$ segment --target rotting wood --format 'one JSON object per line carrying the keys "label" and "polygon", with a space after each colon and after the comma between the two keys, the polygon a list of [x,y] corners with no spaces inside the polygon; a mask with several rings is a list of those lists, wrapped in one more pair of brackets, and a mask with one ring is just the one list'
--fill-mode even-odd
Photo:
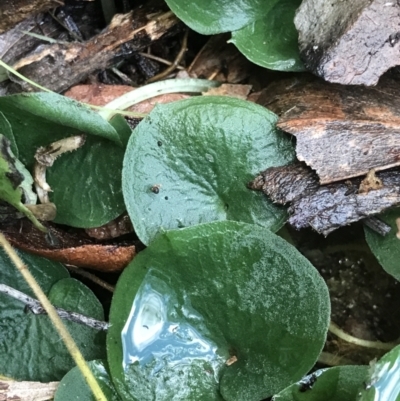
{"label": "rotting wood", "polygon": [[380,213],[389,208],[400,205],[400,169],[392,170],[377,173],[377,177],[381,181],[383,186],[378,189],[372,189],[367,192],[359,193],[361,178],[356,178],[343,182],[323,186],[319,186],[317,174],[303,164],[298,163],[286,166],[271,168],[264,171],[249,184],[250,189],[263,191],[267,195],[276,203],[283,204],[291,203],[288,212],[290,216],[288,222],[296,229],[310,227],[319,233],[326,235],[338,228]]}
{"label": "rotting wood", "polygon": [[398,81],[383,79],[377,87],[371,88],[353,86],[349,87],[336,84],[329,84],[313,78],[295,78],[274,83],[264,90],[257,101],[280,116],[277,127],[296,136],[297,141],[296,150],[298,159],[314,169],[319,176],[321,185],[367,174],[372,169],[379,171],[400,165],[400,85]]}
{"label": "rotting wood", "polygon": [[360,0],[354,1],[332,0],[303,0],[296,14],[294,22],[299,33],[299,41],[300,53],[306,67],[315,74],[330,82],[351,85],[375,85],[382,74],[390,68],[400,64],[400,2],[395,0]]}
{"label": "rotting wood", "polygon": [[20,22],[33,15],[50,10],[50,9],[64,5],[64,0],[1,0],[0,5],[0,33],[4,32],[13,27]]}
{"label": "rotting wood", "polygon": [[[12,67],[31,80],[56,92],[60,92],[85,79],[94,71],[108,68],[119,58],[127,57],[132,51],[140,51],[146,47],[153,41],[158,39],[170,30],[179,20],[170,12],[151,18],[146,15],[144,10],[125,14],[117,14],[113,19],[110,25],[101,33],[84,42],[62,43],[41,46],[33,52],[14,64]],[[16,93],[22,90],[29,91],[35,90],[29,84],[14,78],[14,82],[8,86],[6,94]],[[126,51],[121,50],[123,45]]]}

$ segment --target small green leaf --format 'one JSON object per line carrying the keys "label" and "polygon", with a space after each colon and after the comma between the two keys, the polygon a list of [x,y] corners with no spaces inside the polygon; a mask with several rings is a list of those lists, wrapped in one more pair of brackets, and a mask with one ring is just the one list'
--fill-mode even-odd
{"label": "small green leaf", "polygon": [[304,71],[305,69],[299,55],[298,40],[298,34],[293,21],[295,12],[297,8],[300,4],[302,0],[279,0],[269,11],[266,15],[247,25],[243,28],[232,33],[232,38],[230,42],[235,44],[242,53],[252,62],[259,65],[273,70],[288,71]]}
{"label": "small green leaf", "polygon": [[395,278],[400,281],[400,240],[396,236],[397,231],[396,218],[400,218],[400,213],[399,209],[394,209],[378,216],[378,217],[391,226],[391,231],[386,236],[382,236],[367,227],[364,228],[366,240],[372,252],[386,272],[390,274]]}
{"label": "small green leaf", "polygon": [[172,11],[187,25],[192,29],[201,34],[208,35],[237,30],[266,14],[271,6],[279,0],[193,0],[189,2],[185,0],[165,0]]}
{"label": "small green leaf", "polygon": [[302,379],[302,380],[288,387],[273,397],[272,401],[355,401],[358,394],[368,374],[368,366],[339,366],[331,368],[318,370]]}
{"label": "small green leaf", "polygon": [[[55,394],[54,401],[73,401],[77,400],[86,401],[96,401],[96,400],[81,373],[79,368],[75,367],[68,372],[63,378],[60,383]],[[100,360],[96,360],[88,362],[89,367],[93,373],[108,401],[119,401],[121,400],[116,391],[112,383],[110,378],[106,361]]]}
{"label": "small green leaf", "polygon": [[[31,312],[25,310],[25,304],[5,294],[0,294],[0,374],[17,380],[40,381],[46,382],[54,380],[60,380],[66,372],[75,365],[72,359],[47,315],[35,315]],[[67,310],[74,311],[94,318],[103,320],[104,316],[102,308],[97,299],[90,290],[81,283],[68,277],[68,274],[61,264],[39,257],[20,252],[20,255],[33,274],[45,293],[54,304]],[[103,333],[77,323],[64,321],[67,327],[86,359],[104,358],[104,345],[105,337]],[[0,283],[8,285],[32,297],[34,296],[22,277],[5,254],[0,250]]]}
{"label": "small green leaf", "polygon": [[47,170],[47,180],[53,191],[50,195],[50,199],[57,207],[56,223],[85,228],[96,227],[103,225],[114,219],[126,210],[122,194],[121,181],[122,163],[124,155],[124,149],[112,142],[94,137],[88,137],[85,143],[80,149],[59,157],[51,168]]}
{"label": "small green leaf", "polygon": [[246,101],[221,96],[193,98],[164,105],[158,105],[135,129],[127,146],[122,174],[122,184],[125,203],[137,234],[143,243],[148,244],[160,230],[168,230],[218,220],[233,220],[260,224],[275,231],[282,226],[286,218],[286,209],[275,205],[260,192],[250,191],[246,186],[259,172],[269,167],[290,163],[294,157],[294,148],[290,138],[275,128],[277,116],[265,108]]}
{"label": "small green leaf", "polygon": [[372,364],[369,374],[369,378],[366,380],[365,385],[360,394],[359,401],[400,401],[400,344],[386,354],[377,362]]}
{"label": "small green leaf", "polygon": [[200,400],[257,401],[272,395],[299,379],[314,365],[325,342],[330,312],[329,295],[325,284],[316,270],[295,248],[263,227],[230,221],[198,225],[187,229],[170,231],[158,236],[149,247],[138,255],[124,271],[118,282],[112,303],[110,319],[111,326],[107,338],[108,361],[113,380],[122,398],[127,401],[151,401],[156,393],[159,401],[196,401]]}

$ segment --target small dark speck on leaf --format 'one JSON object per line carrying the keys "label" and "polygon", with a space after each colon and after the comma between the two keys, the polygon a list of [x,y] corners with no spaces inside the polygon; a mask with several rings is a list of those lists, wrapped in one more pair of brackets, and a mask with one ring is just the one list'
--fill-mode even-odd
{"label": "small dark speck on leaf", "polygon": [[162,141],[157,141],[157,144],[160,148],[162,145]]}
{"label": "small dark speck on leaf", "polygon": [[160,192],[160,186],[158,185],[153,185],[150,190],[154,193],[157,194]]}
{"label": "small dark speck on leaf", "polygon": [[311,376],[303,381],[300,382],[299,391],[301,392],[305,392],[312,389],[313,386],[317,380],[317,376],[314,374],[311,375]]}
{"label": "small dark speck on leaf", "polygon": [[168,196],[164,196],[166,197],[163,199],[168,200]]}

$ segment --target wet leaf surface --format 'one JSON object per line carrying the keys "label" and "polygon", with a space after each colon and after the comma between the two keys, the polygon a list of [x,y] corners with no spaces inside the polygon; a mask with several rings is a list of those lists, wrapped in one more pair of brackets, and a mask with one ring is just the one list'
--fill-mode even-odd
{"label": "wet leaf surface", "polygon": [[400,373],[400,345],[394,348],[386,354],[377,362],[373,363],[369,371],[369,378],[366,380],[364,388],[362,389],[359,401],[400,401],[400,383],[399,379]]}
{"label": "wet leaf surface", "polygon": [[274,128],[276,116],[265,109],[246,101],[225,97],[206,96],[194,98],[156,107],[152,113],[138,125],[129,141],[125,155],[122,177],[125,202],[137,235],[143,243],[149,244],[159,231],[190,226],[217,220],[234,220],[260,224],[274,231],[282,226],[286,218],[285,208],[275,205],[260,194],[247,189],[246,184],[266,166],[278,166],[292,162],[294,155],[293,145],[287,136]]}
{"label": "wet leaf surface", "polygon": [[123,399],[145,401],[154,399],[156,393],[156,400],[198,400],[257,401],[274,394],[303,376],[313,366],[325,341],[330,311],[328,292],[324,282],[312,265],[289,244],[263,227],[236,222],[226,221],[199,225],[195,227],[171,231],[158,236],[147,249],[140,253],[124,271],[117,285],[112,305],[107,343],[109,364],[114,383]]}

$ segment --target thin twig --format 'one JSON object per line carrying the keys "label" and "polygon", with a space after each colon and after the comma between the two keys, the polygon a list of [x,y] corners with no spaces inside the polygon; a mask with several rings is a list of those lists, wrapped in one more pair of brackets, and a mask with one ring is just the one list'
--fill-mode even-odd
{"label": "thin twig", "polygon": [[0,235],[0,244],[23,277],[28,284],[39,301],[43,306],[57,331],[63,341],[71,356],[80,370],[82,375],[93,393],[95,400],[100,401],[107,401],[107,399],[84,358],[74,340],[58,315],[55,309],[31,273],[5,237],[1,232]]}
{"label": "thin twig", "polygon": [[172,64],[162,72],[156,75],[149,79],[146,83],[149,83],[157,81],[162,79],[169,75],[169,74],[175,70],[181,61],[187,49],[188,30],[186,30],[182,41],[182,45],[180,50],[177,56]]}
{"label": "thin twig", "polygon": [[93,274],[86,271],[73,265],[66,264],[67,269],[72,272],[88,279],[105,289],[112,293],[114,292],[115,288],[115,287],[106,282],[107,281],[102,280]]}
{"label": "thin twig", "polygon": [[[11,297],[20,301],[26,305],[33,314],[38,315],[43,314],[47,314],[40,302],[24,293],[9,286],[4,284],[0,284],[0,293],[4,293]],[[106,322],[97,320],[83,315],[75,312],[68,311],[62,308],[54,307],[57,313],[62,319],[71,321],[88,326],[97,330],[107,330],[110,325]]]}
{"label": "thin twig", "polygon": [[[149,53],[139,52],[138,54],[144,57],[154,60],[158,62],[169,66],[173,65],[173,62],[170,61],[157,56],[155,56]],[[185,68],[177,64],[176,69],[180,70],[184,70]]]}

